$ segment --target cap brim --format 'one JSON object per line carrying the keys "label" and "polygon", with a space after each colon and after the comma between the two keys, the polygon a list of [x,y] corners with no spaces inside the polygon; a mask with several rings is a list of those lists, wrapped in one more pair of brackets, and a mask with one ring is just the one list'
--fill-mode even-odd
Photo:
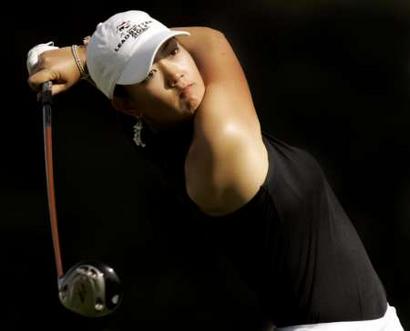
{"label": "cap brim", "polygon": [[142,82],[148,75],[150,71],[156,55],[161,46],[169,39],[176,36],[189,36],[191,33],[184,31],[180,31],[166,30],[168,31],[163,31],[157,34],[148,40],[147,40],[143,51],[136,56],[131,57],[124,69],[120,77],[117,82],[117,84],[122,85],[130,85]]}

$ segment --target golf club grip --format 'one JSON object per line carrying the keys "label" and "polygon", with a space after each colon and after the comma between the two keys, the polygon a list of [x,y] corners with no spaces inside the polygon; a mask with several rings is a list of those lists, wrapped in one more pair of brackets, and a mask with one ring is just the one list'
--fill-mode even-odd
{"label": "golf club grip", "polygon": [[54,254],[58,278],[62,277],[64,273],[63,270],[58,228],[56,204],[54,184],[52,140],[52,120],[51,97],[51,88],[52,84],[50,81],[44,83],[42,89],[42,104],[43,118],[45,165],[46,174],[47,190],[50,223]]}

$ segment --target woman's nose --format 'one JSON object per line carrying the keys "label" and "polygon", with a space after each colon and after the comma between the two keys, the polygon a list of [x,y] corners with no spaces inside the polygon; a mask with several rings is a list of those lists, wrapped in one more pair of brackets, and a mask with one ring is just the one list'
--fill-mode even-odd
{"label": "woman's nose", "polygon": [[183,76],[185,76],[180,72],[176,72],[170,73],[168,80],[169,84],[171,87],[175,87]]}
{"label": "woman's nose", "polygon": [[163,68],[168,86],[173,87],[175,87],[184,75],[181,70],[178,66],[168,63],[163,65]]}

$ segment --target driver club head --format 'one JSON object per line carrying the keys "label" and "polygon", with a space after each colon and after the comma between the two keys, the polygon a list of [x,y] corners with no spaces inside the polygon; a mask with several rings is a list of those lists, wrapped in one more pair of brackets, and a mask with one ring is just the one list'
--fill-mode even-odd
{"label": "driver club head", "polygon": [[94,262],[80,262],[70,268],[63,276],[59,278],[58,283],[59,299],[63,306],[69,310],[87,317],[101,317],[112,313],[119,305],[122,299],[122,292],[119,278],[112,268],[102,263],[93,261]]}

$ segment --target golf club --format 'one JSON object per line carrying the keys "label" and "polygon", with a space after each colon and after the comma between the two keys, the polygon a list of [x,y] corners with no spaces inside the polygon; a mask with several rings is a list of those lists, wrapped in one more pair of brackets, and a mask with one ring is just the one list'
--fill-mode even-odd
{"label": "golf club", "polygon": [[[59,297],[60,301],[64,307],[83,316],[90,317],[99,317],[107,315],[111,313],[119,306],[122,296],[120,281],[118,276],[112,268],[98,261],[84,261],[72,266],[65,274],[63,267],[59,239],[56,204],[54,186],[53,162],[52,149],[52,82],[48,81],[42,84],[39,100],[42,106],[43,118],[44,150],[49,214],[55,261],[57,272],[57,281]],[[30,50],[27,55],[27,68],[30,75],[36,68],[40,54],[49,50],[58,49],[53,42],[37,45]]]}

